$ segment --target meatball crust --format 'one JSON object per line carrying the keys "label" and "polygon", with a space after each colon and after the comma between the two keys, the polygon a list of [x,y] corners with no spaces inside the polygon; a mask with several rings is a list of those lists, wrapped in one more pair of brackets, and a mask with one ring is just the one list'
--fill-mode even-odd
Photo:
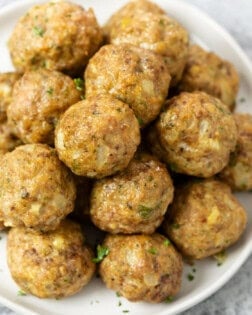
{"label": "meatball crust", "polygon": [[218,98],[229,107],[230,111],[234,108],[235,102],[239,87],[239,76],[234,66],[229,62],[220,58],[219,56],[211,52],[207,52],[202,48],[196,45],[192,45],[189,49],[189,54],[183,75],[178,87],[180,91],[186,91],[190,92],[197,91],[203,91]]}
{"label": "meatball crust", "polygon": [[73,210],[76,193],[74,181],[70,172],[59,160],[55,150],[46,145],[39,144],[21,145],[13,151],[4,155],[1,161],[0,178],[0,189],[1,193],[0,200],[0,209],[2,210],[3,218],[6,226],[15,227],[23,226],[45,231],[55,229],[64,217]]}
{"label": "meatball crust", "polygon": [[0,220],[0,231],[4,230],[5,229],[4,222]]}
{"label": "meatball crust", "polygon": [[167,208],[173,198],[173,186],[172,181],[166,167],[155,158],[147,154],[142,154],[135,157],[124,171],[116,175],[97,181],[94,185],[91,196],[91,218],[94,224],[101,229],[114,234],[121,233],[129,234],[136,233],[152,234],[161,223]]}
{"label": "meatball crust", "polygon": [[98,95],[86,99],[70,107],[62,116],[56,128],[55,145],[60,158],[76,175],[99,178],[111,175],[126,168],[130,161],[133,157],[138,145],[140,142],[140,137],[139,124],[132,110],[124,103],[108,95]]}
{"label": "meatball crust", "polygon": [[154,303],[158,303],[163,301],[168,297],[176,295],[180,289],[182,273],[182,260],[180,255],[163,235],[157,234],[150,235],[110,235],[105,238],[104,244],[109,250],[109,254],[104,258],[99,267],[99,272],[107,287],[118,292],[121,295],[131,301],[144,301]]}
{"label": "meatball crust", "polygon": [[184,92],[168,101],[164,111],[161,115],[156,125],[158,137],[163,149],[166,153],[166,161],[169,161],[171,169],[179,173],[201,177],[210,177],[219,172],[228,164],[230,152],[235,150],[237,138],[237,129],[234,119],[226,105],[219,100],[203,92],[194,92],[192,93]]}
{"label": "meatball crust", "polygon": [[7,256],[9,269],[13,278],[23,291],[41,298],[57,298],[69,296],[74,294],[81,290],[90,280],[94,274],[95,266],[92,261],[93,255],[89,247],[84,244],[84,237],[78,224],[64,219],[56,230],[45,233],[22,227],[12,228],[9,233],[7,241]]}
{"label": "meatball crust", "polygon": [[5,121],[0,123],[0,152],[5,153],[9,151],[11,151],[16,147],[22,144],[21,140],[16,137],[13,133],[13,130],[9,124]]}
{"label": "meatball crust", "polygon": [[118,45],[119,44],[126,43],[150,50],[162,56],[170,73],[172,78],[171,83],[172,86],[176,85],[180,79],[186,63],[188,51],[189,39],[188,32],[175,20],[165,14],[143,10],[126,10],[124,15],[119,10],[118,18],[116,12],[108,22],[104,29],[109,43]]}
{"label": "meatball crust", "polygon": [[86,95],[90,96],[101,93],[107,93],[128,104],[133,110],[141,126],[146,125],[157,117],[166,98],[168,91],[170,81],[170,77],[164,61],[159,55],[147,50],[127,44],[121,44],[119,45],[107,45],[102,47],[93,57],[89,62],[85,72]]}
{"label": "meatball crust", "polygon": [[13,92],[13,102],[9,105],[7,114],[9,122],[13,127],[15,134],[25,143],[46,143],[52,145],[54,142],[54,128],[58,121],[60,115],[70,106],[80,100],[81,92],[76,89],[74,81],[69,77],[57,71],[51,71],[44,69],[40,69],[36,71],[27,71],[19,81],[15,85]]}
{"label": "meatball crust", "polygon": [[13,87],[15,83],[21,76],[21,74],[14,72],[8,72],[6,73],[0,73],[0,123],[5,121],[7,118],[6,112],[7,108],[11,102],[12,100],[12,93]]}
{"label": "meatball crust", "polygon": [[252,115],[248,114],[243,114],[236,113],[234,116],[238,131],[238,139],[236,148],[235,152],[231,154],[228,166],[225,167],[220,174],[220,178],[230,185],[233,190],[252,190]]}
{"label": "meatball crust", "polygon": [[164,230],[167,235],[171,239],[182,254],[192,259],[201,259],[215,254],[220,252],[236,242],[243,232],[246,226],[247,216],[245,211],[238,201],[232,194],[230,188],[227,184],[221,182],[213,179],[205,179],[190,182],[176,190],[174,200],[167,212],[167,216],[163,224]]}
{"label": "meatball crust", "polygon": [[51,70],[56,70],[73,73],[84,67],[88,60],[98,49],[102,41],[102,33],[92,9],[86,10],[79,5],[63,1],[58,2],[50,2],[32,7],[17,23],[9,40],[9,48],[13,64],[19,71],[23,72],[30,69],[45,68]]}

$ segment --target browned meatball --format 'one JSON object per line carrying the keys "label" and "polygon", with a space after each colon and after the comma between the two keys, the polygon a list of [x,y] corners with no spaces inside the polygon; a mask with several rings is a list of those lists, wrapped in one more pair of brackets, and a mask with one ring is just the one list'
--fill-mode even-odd
{"label": "browned meatball", "polygon": [[133,235],[129,236],[119,235],[110,235],[105,238],[104,245],[108,248],[109,252],[100,265],[99,272],[107,287],[118,292],[121,295],[131,301],[144,301],[154,303],[162,302],[168,297],[176,295],[180,289],[182,272],[182,260],[180,255],[165,237],[157,233],[152,235]]}
{"label": "browned meatball", "polygon": [[34,6],[18,21],[9,40],[9,47],[13,64],[18,70],[23,72],[30,69],[45,68],[51,70],[59,70],[73,73],[84,67],[88,60],[100,46],[102,39],[102,34],[92,9],[86,10],[80,6],[66,1],[60,2],[50,2]]}
{"label": "browned meatball", "polygon": [[198,92],[190,93],[184,92],[168,101],[164,110],[155,126],[159,141],[162,146],[162,154],[166,154],[164,161],[169,162],[171,169],[179,173],[202,177],[209,177],[221,171],[228,163],[230,152],[235,150],[237,138],[237,130],[235,122],[227,106],[218,99],[202,92]]}
{"label": "browned meatball", "polygon": [[13,151],[5,154],[1,160],[0,179],[0,188],[1,192],[0,199],[0,208],[2,212],[5,225],[12,227],[23,226],[45,231],[55,229],[64,217],[73,210],[76,191],[74,180],[70,172],[59,160],[55,150],[46,145],[38,144],[33,144],[29,145],[24,145],[20,146]]}
{"label": "browned meatball", "polygon": [[147,154],[142,154],[135,157],[124,171],[112,177],[109,177],[96,182],[92,191],[91,200],[91,218],[94,224],[101,229],[114,234],[121,233],[129,234],[136,233],[143,233],[150,234],[154,232],[156,228],[160,225],[164,217],[167,207],[171,202],[173,198],[173,186],[172,181],[168,172],[164,165],[155,158]]}
{"label": "browned meatball", "polygon": [[0,122],[0,152],[5,153],[9,151],[11,151],[16,147],[22,144],[21,140],[16,137],[13,133],[13,130],[9,124],[5,121],[6,122]]}
{"label": "browned meatball", "polygon": [[56,230],[45,233],[22,227],[12,228],[8,234],[7,247],[7,251],[8,265],[12,276],[21,289],[25,291],[41,298],[57,298],[69,296],[74,294],[81,290],[91,279],[95,270],[95,266],[92,260],[93,254],[89,248],[84,243],[85,239],[78,224],[65,219]]}
{"label": "browned meatball", "polygon": [[163,13],[160,13],[155,10],[146,10],[145,6],[140,10],[141,3],[140,5],[126,5],[125,10],[123,7],[117,14],[117,12],[111,17],[104,29],[108,42],[116,45],[124,43],[132,44],[142,48],[151,50],[162,56],[172,77],[171,85],[175,86],[180,79],[187,59],[189,39],[187,31],[175,20]]}
{"label": "browned meatball", "polygon": [[128,164],[133,157],[138,145],[140,142],[140,137],[139,124],[132,110],[124,103],[108,95],[98,95],[82,101],[72,106],[64,113],[59,122],[56,129],[55,145],[60,158],[76,175],[99,178],[111,175],[126,168]]}
{"label": "browned meatball", "polygon": [[174,200],[167,212],[167,217],[163,224],[165,232],[176,245],[182,254],[192,259],[201,259],[215,254],[227,248],[238,240],[246,227],[247,217],[246,212],[237,200],[232,194],[228,185],[219,181],[211,179],[192,181],[176,190]]}
{"label": "browned meatball", "polygon": [[43,69],[38,69],[40,70],[26,72],[20,80],[15,85],[13,92],[13,102],[9,105],[7,113],[9,122],[13,127],[14,133],[26,143],[41,143],[54,144],[54,129],[58,121],[60,115],[71,105],[79,101],[81,96],[81,91],[76,89],[74,81],[69,77],[57,71],[51,71]]}
{"label": "browned meatball", "polygon": [[183,75],[178,87],[180,91],[186,91],[191,92],[199,90],[199,91],[203,91],[218,98],[229,107],[230,111],[234,108],[235,102],[239,87],[239,76],[234,66],[229,62],[220,58],[219,56],[211,52],[206,51],[202,48],[196,45],[192,45],[189,49],[189,54]]}
{"label": "browned meatball", "polygon": [[0,73],[0,123],[6,120],[7,117],[6,112],[7,108],[11,102],[12,100],[12,93],[13,87],[15,83],[21,76],[21,74],[14,72],[8,72],[6,73]]}
{"label": "browned meatball", "polygon": [[238,130],[238,139],[236,148],[235,152],[231,154],[228,166],[224,168],[220,174],[220,178],[225,181],[230,185],[233,190],[252,190],[252,115],[248,114],[243,114],[235,113],[234,117]]}
{"label": "browned meatball", "polygon": [[166,98],[168,91],[170,80],[170,76],[163,60],[159,55],[147,50],[127,44],[119,45],[107,45],[102,47],[89,62],[85,72],[86,95],[90,96],[101,93],[107,93],[128,104],[133,110],[141,126],[146,125],[157,117]]}

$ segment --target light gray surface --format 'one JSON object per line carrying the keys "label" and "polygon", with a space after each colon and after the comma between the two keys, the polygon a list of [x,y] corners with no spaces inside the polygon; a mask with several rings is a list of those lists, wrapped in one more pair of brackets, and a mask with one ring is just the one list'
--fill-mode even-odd
{"label": "light gray surface", "polygon": [[[210,298],[189,310],[183,313],[183,315],[252,315],[252,255],[249,259],[235,276],[220,290]],[[187,0],[191,3],[202,9],[223,26],[233,35],[250,58],[252,61],[252,0],[247,0]],[[17,314],[0,305],[0,315],[14,315]],[[14,2],[13,0],[0,0],[0,8],[4,5]]]}

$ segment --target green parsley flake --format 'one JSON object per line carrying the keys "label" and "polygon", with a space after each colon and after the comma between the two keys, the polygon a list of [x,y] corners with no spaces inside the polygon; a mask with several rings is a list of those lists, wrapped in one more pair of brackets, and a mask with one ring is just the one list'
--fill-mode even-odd
{"label": "green parsley flake", "polygon": [[173,296],[170,296],[166,297],[167,298],[163,301],[166,303],[171,303],[173,301],[174,297]]}
{"label": "green parsley flake", "polygon": [[52,95],[53,93],[53,88],[51,86],[46,92],[47,94]]}
{"label": "green parsley flake", "polygon": [[144,122],[142,118],[138,117],[137,118],[138,122],[140,126],[143,126],[144,124]]}
{"label": "green parsley flake", "polygon": [[153,255],[156,255],[157,253],[157,249],[153,247],[152,246],[149,250],[148,248],[148,252]]}
{"label": "green parsley flake", "polygon": [[21,289],[19,290],[18,291],[17,295],[20,296],[26,296],[27,294],[23,291]]}
{"label": "green parsley flake", "polygon": [[164,240],[164,245],[167,246],[168,246],[172,243],[167,239]]}
{"label": "green parsley flake", "polygon": [[247,100],[243,97],[241,97],[239,101],[241,103],[243,103]]}
{"label": "green parsley flake", "polygon": [[216,260],[217,262],[217,266],[219,266],[223,265],[223,264],[226,260],[227,259],[227,255],[225,251],[224,250],[220,252],[213,256]]}
{"label": "green parsley flake", "polygon": [[105,246],[99,245],[97,247],[97,257],[92,259],[92,260],[94,263],[98,263],[102,261],[109,253],[109,248]]}
{"label": "green parsley flake", "polygon": [[172,228],[177,229],[181,228],[179,227],[181,226],[177,223],[173,223],[172,226]]}
{"label": "green parsley flake", "polygon": [[78,91],[83,91],[84,87],[84,80],[80,78],[75,78],[74,81],[76,88]]}
{"label": "green parsley flake", "polygon": [[194,280],[194,276],[190,273],[187,275],[187,279],[190,281],[193,281]]}
{"label": "green parsley flake", "polygon": [[33,29],[34,33],[38,36],[43,37],[43,36],[45,32],[45,30],[38,26],[34,26]]}
{"label": "green parsley flake", "polygon": [[117,297],[121,297],[121,295],[117,290],[116,295]]}
{"label": "green parsley flake", "polygon": [[123,310],[123,313],[129,313],[129,310]]}
{"label": "green parsley flake", "polygon": [[122,302],[120,300],[118,303],[119,308],[122,304]]}
{"label": "green parsley flake", "polygon": [[2,236],[0,236],[0,240],[2,240]]}
{"label": "green parsley flake", "polygon": [[141,217],[145,219],[148,219],[153,211],[154,209],[143,205],[139,205],[138,207],[138,211]]}

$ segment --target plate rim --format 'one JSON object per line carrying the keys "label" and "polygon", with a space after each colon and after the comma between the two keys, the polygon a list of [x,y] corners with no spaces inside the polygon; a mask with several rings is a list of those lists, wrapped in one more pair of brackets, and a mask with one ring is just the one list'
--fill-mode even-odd
{"label": "plate rim", "polygon": [[[157,315],[174,315],[189,309],[194,306],[205,300],[215,293],[229,281],[238,271],[252,253],[252,238],[248,240],[241,253],[240,260],[233,264],[230,269],[226,270],[216,283],[211,285],[209,288],[204,290],[193,297],[189,300],[182,301],[180,305],[177,305],[170,309],[160,311]],[[193,11],[205,19],[206,23],[220,33],[232,47],[232,48],[239,56],[246,65],[249,73],[248,76],[252,77],[252,62],[234,37],[223,27],[211,17],[211,16],[201,9],[193,4],[186,2],[186,0],[176,0],[176,3],[187,10]],[[27,5],[35,5],[35,4],[48,1],[25,0],[21,2],[15,0],[13,3],[7,4],[0,8],[0,18],[22,8]],[[41,314],[27,307],[13,301],[1,295],[0,296],[0,302],[4,305],[13,310],[26,315],[39,315]],[[164,6],[168,3],[174,3],[174,0],[156,0],[159,4]]]}

